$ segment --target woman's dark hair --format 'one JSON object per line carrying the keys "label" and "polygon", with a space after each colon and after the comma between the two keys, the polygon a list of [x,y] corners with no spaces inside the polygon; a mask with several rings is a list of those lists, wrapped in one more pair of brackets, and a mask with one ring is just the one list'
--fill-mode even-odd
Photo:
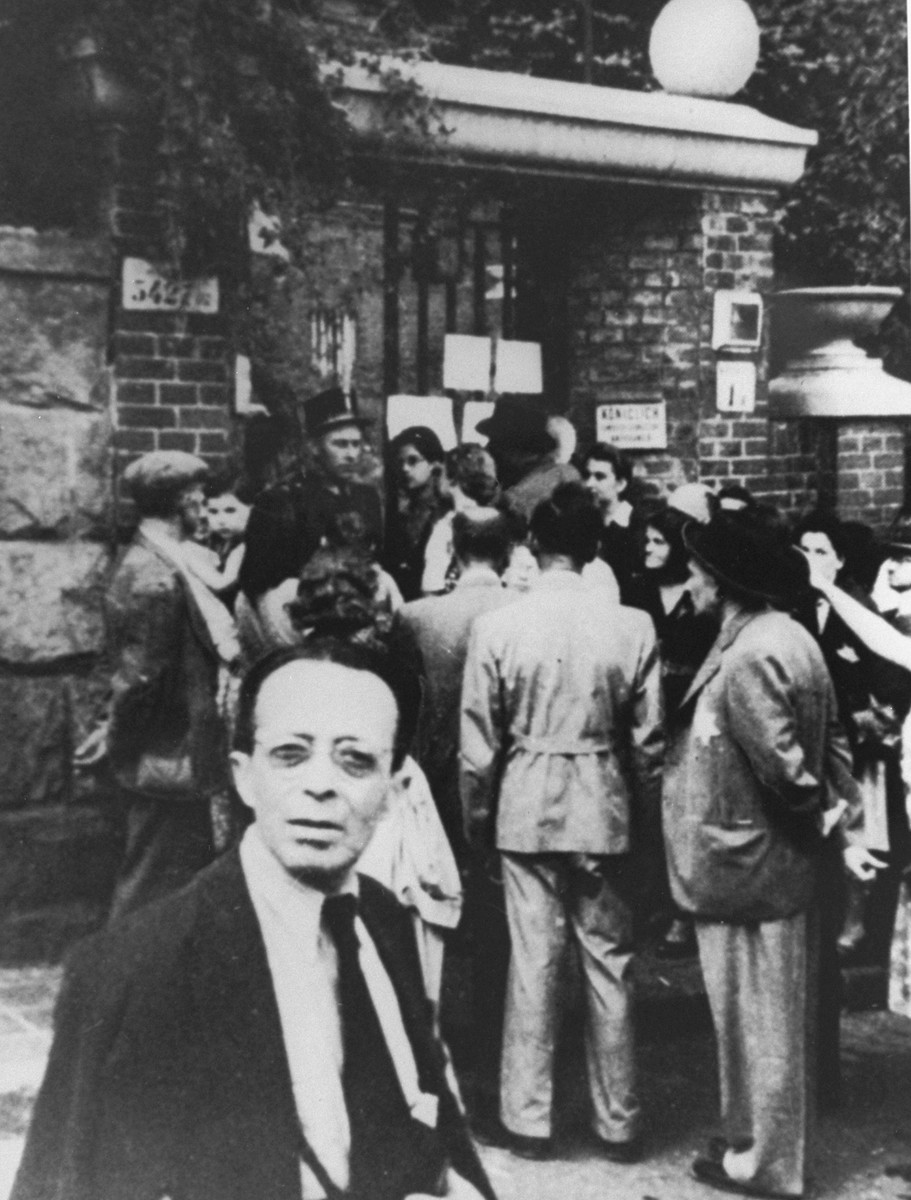
{"label": "woman's dark hair", "polygon": [[683,541],[683,529],[689,519],[685,514],[664,504],[647,515],[641,522],[641,533],[643,552],[646,531],[651,527],[664,538],[670,547],[670,552],[664,565],[653,572],[646,572],[652,577],[660,577],[660,581],[666,583],[681,583],[687,578],[689,554]]}
{"label": "woman's dark hair", "polygon": [[546,553],[567,555],[581,565],[591,562],[596,555],[603,525],[602,519],[588,490],[579,482],[568,482],[558,486],[549,498],[539,503],[533,513],[530,523],[530,531],[540,550]]}
{"label": "woman's dark hair", "polygon": [[432,463],[443,463],[445,459],[445,453],[438,436],[431,428],[422,426],[412,426],[403,430],[389,442],[389,454],[394,457],[402,448],[409,445],[413,446],[423,458]]}
{"label": "woman's dark hair", "polygon": [[842,523],[835,513],[817,510],[803,516],[796,525],[793,536],[794,544],[798,546],[805,533],[818,533],[827,537],[834,551],[839,558],[846,559],[845,535]]}
{"label": "woman's dark hair", "polygon": [[379,642],[353,642],[331,637],[319,637],[299,645],[274,649],[256,662],[245,675],[240,689],[233,749],[248,754],[253,752],[256,728],[256,705],[261,689],[268,678],[284,667],[297,662],[326,662],[375,675],[387,685],[396,700],[398,715],[392,764],[394,771],[401,766],[412,740],[417,722],[420,699],[420,685],[417,675]]}
{"label": "woman's dark hair", "polygon": [[458,447],[447,460],[451,464],[450,479],[468,497],[483,506],[491,504],[497,495],[498,487],[495,464],[492,456],[483,446],[470,443]]}
{"label": "woman's dark hair", "polygon": [[377,601],[378,580],[376,567],[367,555],[349,547],[321,547],[308,560],[300,574],[296,598],[286,606],[293,627],[304,636],[316,631],[317,636],[346,638],[360,634],[363,630],[374,630],[380,622],[381,615]]}

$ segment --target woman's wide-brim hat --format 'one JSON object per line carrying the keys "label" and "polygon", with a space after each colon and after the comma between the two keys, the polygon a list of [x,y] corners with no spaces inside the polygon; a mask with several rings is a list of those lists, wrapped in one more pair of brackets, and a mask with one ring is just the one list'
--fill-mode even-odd
{"label": "woman's wide-brim hat", "polygon": [[806,559],[797,549],[783,542],[779,535],[738,514],[721,512],[704,525],[692,520],[683,529],[683,540],[689,554],[724,587],[726,585],[735,592],[779,606],[792,604],[809,590],[809,568]]}
{"label": "woman's wide-brim hat", "polygon": [[305,400],[303,406],[307,433],[311,436],[319,436],[335,428],[347,425],[355,425],[363,429],[368,427],[373,423],[360,415],[356,395],[353,389],[346,391],[340,387],[334,387],[323,391]]}
{"label": "woman's wide-brim hat", "polygon": [[548,414],[544,408],[539,397],[504,394],[498,398],[491,416],[479,422],[476,427],[478,433],[488,438],[493,446],[506,446],[519,450],[545,453],[556,448],[556,440],[548,430]]}

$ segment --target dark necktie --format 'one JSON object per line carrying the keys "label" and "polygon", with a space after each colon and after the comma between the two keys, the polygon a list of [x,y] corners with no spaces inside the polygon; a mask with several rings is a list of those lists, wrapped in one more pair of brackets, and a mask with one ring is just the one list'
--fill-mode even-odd
{"label": "dark necktie", "polygon": [[342,1081],[351,1133],[349,1193],[354,1197],[382,1196],[401,1168],[413,1124],[359,960],[359,941],[354,925],[358,902],[354,895],[344,894],[327,898],[322,909],[324,923],[336,947],[338,963],[338,986],[344,1059]]}

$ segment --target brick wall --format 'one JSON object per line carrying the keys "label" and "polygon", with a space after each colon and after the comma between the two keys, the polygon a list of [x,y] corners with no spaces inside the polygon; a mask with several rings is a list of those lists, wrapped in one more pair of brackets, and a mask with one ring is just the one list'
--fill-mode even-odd
{"label": "brick wall", "polygon": [[907,422],[873,421],[840,423],[837,429],[837,503],[840,514],[847,519],[862,521],[875,527],[885,525],[893,513],[903,503],[905,474],[905,442]]}
{"label": "brick wall", "polygon": [[712,299],[718,289],[754,291],[767,296],[774,288],[772,245],[775,226],[772,198],[750,194],[677,192],[627,188],[603,191],[598,220],[586,230],[576,245],[570,309],[570,335],[573,347],[572,414],[585,436],[593,435],[595,405],[615,399],[665,399],[668,413],[668,446],[666,454],[633,454],[637,473],[654,480],[660,488],[697,478],[714,487],[737,482],[791,514],[813,502],[820,477],[819,431],[801,423],[768,421],[768,327],[759,359],[755,413],[721,415],[715,401],[715,355],[711,348]]}
{"label": "brick wall", "polygon": [[698,473],[698,429],[699,401],[705,368],[702,343],[709,333],[702,291],[702,251],[695,195],[628,188],[602,189],[592,194],[571,253],[567,333],[570,341],[570,413],[584,442],[595,435],[595,406],[613,399],[666,399],[668,406],[668,453],[636,455],[637,472],[676,483]]}
{"label": "brick wall", "polygon": [[[181,313],[125,311],[121,304],[120,288],[115,286],[112,297],[110,355],[113,377],[114,442],[118,473],[129,460],[154,449],[178,449],[198,454],[218,468],[229,449],[233,384],[229,372],[229,350],[221,317]],[[159,257],[159,230],[153,209],[155,192],[154,169],[146,140],[137,132],[121,141],[110,221],[117,251],[122,256],[130,255],[154,261]]]}

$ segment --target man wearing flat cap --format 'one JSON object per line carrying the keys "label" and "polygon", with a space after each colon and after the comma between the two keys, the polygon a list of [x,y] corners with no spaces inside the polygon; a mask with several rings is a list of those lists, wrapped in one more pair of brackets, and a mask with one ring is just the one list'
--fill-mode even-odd
{"label": "man wearing flat cap", "polygon": [[240,574],[240,586],[252,604],[288,579],[295,579],[318,547],[357,543],[373,556],[382,540],[382,514],[378,491],[357,479],[364,448],[364,429],[371,423],[359,415],[354,392],[335,387],[311,397],[304,405],[306,429],[315,453],[315,466],[304,475],[297,473],[263,492],[254,502],[245,538],[246,550]]}
{"label": "man wearing flat cap", "polygon": [[105,597],[106,647],[111,667],[111,694],[106,722],[95,737],[96,758],[105,753],[126,810],[126,843],[113,898],[111,917],[133,910],[185,884],[213,858],[210,800],[228,788],[225,733],[216,702],[219,657],[218,631],[206,608],[206,598],[184,562],[182,546],[199,523],[207,465],[194,455],[178,451],[154,451],[130,463],[123,475],[123,487],[138,512],[139,526],[129,546],[120,555]]}
{"label": "man wearing flat cap", "polygon": [[861,809],[847,740],[838,722],[834,690],[819,647],[807,631],[783,611],[808,587],[808,567],[799,553],[743,514],[719,514],[706,525],[688,524],[683,534],[690,556],[690,592],[697,612],[720,615],[720,633],[682,702],[671,737],[664,791],[664,827],[672,891],[679,906],[694,915],[702,967],[718,1042],[723,1134],[692,1167],[698,1179],[721,1190],[761,1196],[802,1196],[806,1185],[808,1136],[813,1117],[813,1059],[807,1037],[808,1018],[813,1014],[816,941],[814,902],[819,866],[829,838],[841,841],[846,865],[860,876],[869,871],[868,855],[838,817]]}

